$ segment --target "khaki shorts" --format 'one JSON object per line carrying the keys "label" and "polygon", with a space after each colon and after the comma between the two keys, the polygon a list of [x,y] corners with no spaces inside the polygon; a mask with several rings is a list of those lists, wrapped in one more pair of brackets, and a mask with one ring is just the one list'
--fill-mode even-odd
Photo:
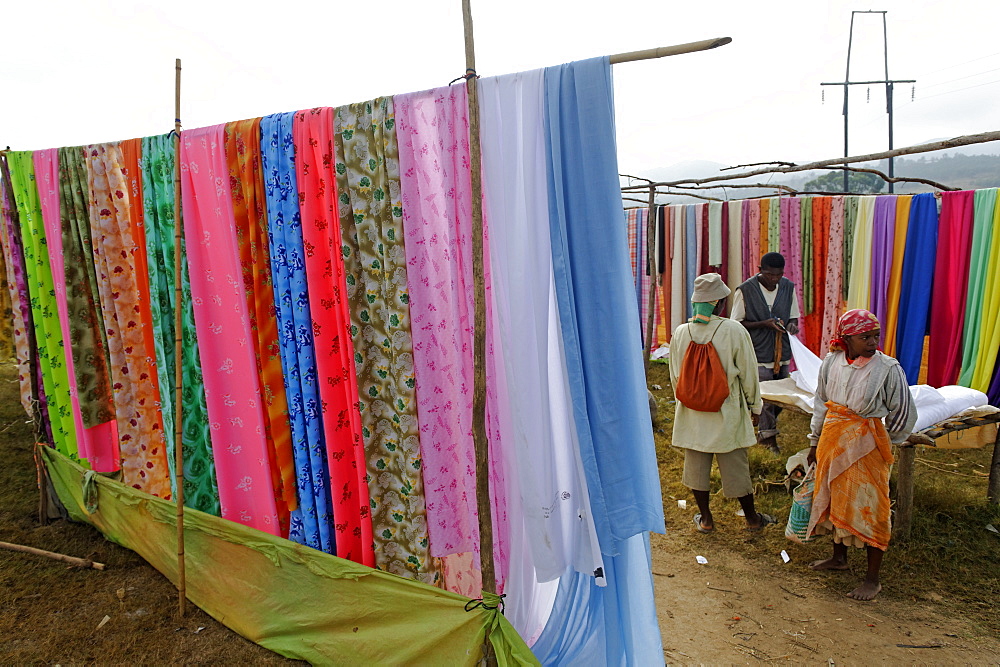
{"label": "khaki shorts", "polygon": [[752,494],[753,486],[750,476],[747,448],[740,448],[726,453],[709,453],[685,449],[685,456],[682,483],[690,489],[700,491],[709,491],[713,456],[717,462],[722,482],[724,496],[728,498],[737,498]]}

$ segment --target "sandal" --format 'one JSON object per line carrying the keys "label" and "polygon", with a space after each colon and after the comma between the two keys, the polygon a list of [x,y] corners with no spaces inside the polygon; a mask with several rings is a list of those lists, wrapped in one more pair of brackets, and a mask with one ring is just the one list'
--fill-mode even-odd
{"label": "sandal", "polygon": [[693,521],[697,531],[701,533],[706,534],[714,532],[714,526],[711,528],[704,528],[701,523],[702,513],[694,514]]}
{"label": "sandal", "polygon": [[760,532],[769,525],[776,524],[777,522],[773,516],[762,512],[757,512],[760,519],[760,525],[756,527],[749,527],[745,530],[752,532]]}

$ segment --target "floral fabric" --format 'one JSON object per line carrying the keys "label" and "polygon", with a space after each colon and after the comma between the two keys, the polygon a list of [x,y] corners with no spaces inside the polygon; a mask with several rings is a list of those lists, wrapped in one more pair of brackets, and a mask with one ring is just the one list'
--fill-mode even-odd
{"label": "floral fabric", "polygon": [[180,161],[184,218],[183,222],[191,273],[192,297],[203,365],[205,390],[222,517],[276,535],[281,531],[274,499],[264,433],[262,399],[253,351],[232,212],[232,199],[224,150],[224,126],[219,125],[185,132],[181,138]]}
{"label": "floral fabric", "polygon": [[117,144],[89,145],[86,150],[93,257],[99,276],[98,286],[107,337],[122,463],[123,483],[164,499],[171,498],[170,478],[158,393],[154,393],[153,369],[149,362],[155,351],[146,351],[135,261],[136,244],[131,234],[129,213],[130,199],[122,168],[122,156]]}
{"label": "floral fabric", "polygon": [[376,558],[379,568],[428,583],[438,582],[439,567],[430,554],[423,479],[424,464],[417,419],[413,347],[410,329],[410,311],[394,105],[392,99],[381,98],[336,109],[336,174],[340,222],[355,361],[357,371]]}
{"label": "floral fabric", "polygon": [[298,508],[290,514],[289,539],[339,556],[329,476],[329,465],[323,431],[322,409],[312,332],[312,324],[294,159],[293,112],[263,117],[260,122],[262,163],[266,195],[270,261],[279,334],[280,358],[284,374],[292,445],[298,489]]}
{"label": "floral fabric", "polygon": [[[300,111],[294,117],[293,132],[296,149],[296,174],[301,211],[306,270],[311,301],[312,327],[317,367],[321,378],[320,391],[324,417],[323,422],[337,531],[338,555],[372,566],[376,564],[365,448],[355,362],[355,351],[352,343],[349,293],[341,247],[346,244],[338,214],[338,187],[334,164],[334,110],[327,107]],[[410,575],[413,570],[401,570],[397,574]]]}
{"label": "floral fabric", "polygon": [[[175,340],[175,167],[176,141],[171,134],[142,138],[141,162],[145,244],[149,274],[150,310],[157,364],[161,372],[161,406],[169,461],[174,461],[176,443]],[[182,300],[181,327],[182,403],[181,408],[185,505],[216,516],[220,515],[219,496],[215,473],[199,348],[196,335],[187,260],[182,239]]]}
{"label": "floral fabric", "polygon": [[278,335],[268,247],[266,208],[260,156],[260,118],[226,124],[226,154],[233,199],[233,205],[243,282],[253,338],[256,362],[265,404],[265,434],[279,519],[283,528],[282,534],[287,537],[290,511],[298,507],[295,473],[284,381],[279,353]]}
{"label": "floral fabric", "polygon": [[7,164],[5,160],[2,164],[3,170],[3,178],[0,182],[2,215],[0,222],[0,236],[2,236],[6,285],[12,305],[12,332],[17,364],[20,399],[26,414],[33,415],[33,398],[29,364],[30,352],[26,327],[30,325],[30,314],[25,285],[22,250],[18,241],[19,235],[14,233],[16,211],[13,204],[9,186]]}

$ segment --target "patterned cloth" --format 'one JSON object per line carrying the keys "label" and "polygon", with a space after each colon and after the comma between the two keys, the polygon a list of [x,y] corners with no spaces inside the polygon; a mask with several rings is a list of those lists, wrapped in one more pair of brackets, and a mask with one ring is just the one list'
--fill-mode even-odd
{"label": "patterned cloth", "polygon": [[183,132],[179,157],[184,217],[183,222],[191,271],[192,300],[204,370],[204,383],[222,517],[276,535],[281,532],[275,502],[264,435],[263,406],[244,295],[224,147],[224,125]]}
{"label": "patterned cloth", "polygon": [[258,374],[266,407],[264,414],[265,435],[276,505],[283,536],[288,537],[290,512],[297,508],[296,481],[284,381],[279,353],[278,335],[268,245],[265,195],[261,167],[260,142],[260,118],[226,124],[225,138],[227,163],[233,196],[233,205],[243,282]]}
{"label": "patterned cloth", "polygon": [[853,309],[844,313],[839,319],[837,327],[837,337],[832,340],[830,346],[830,351],[847,350],[846,336],[862,334],[880,327],[879,319],[872,313],[864,309]]}
{"label": "patterned cloth", "polygon": [[[368,407],[372,418],[366,425],[368,437],[375,431],[386,436],[386,425],[373,419],[401,418],[377,400],[366,406],[359,397],[359,375],[355,370],[355,361],[363,369],[382,381],[387,371],[400,383],[410,376],[411,370],[387,362],[388,338],[369,332],[377,317],[362,325],[366,330],[355,343],[378,344],[382,353],[378,358],[356,351],[352,341],[352,312],[362,294],[357,294],[357,273],[352,281],[345,276],[345,257],[352,238],[350,223],[359,213],[360,206],[356,207],[354,217],[345,202],[338,211],[338,193],[347,194],[347,189],[339,184],[334,165],[334,110],[328,107],[297,112],[293,125],[296,154],[295,162],[310,299],[312,327],[319,376],[324,379],[319,388],[323,409],[323,423],[336,525],[337,555],[371,566],[377,563],[373,545],[372,512],[377,509],[387,519],[391,504],[380,498],[379,507],[370,506],[366,450],[359,407]],[[385,190],[362,183],[354,198],[363,193],[372,206],[383,206]],[[370,260],[372,273],[379,270],[379,261],[392,261],[394,247],[387,246],[389,258],[383,257],[381,244]],[[402,569],[402,559],[393,564],[397,574],[414,573],[417,564],[415,557],[410,570]],[[376,292],[368,290],[363,307],[378,311],[373,305]],[[408,508],[398,501],[390,511],[397,516]],[[386,450],[391,454],[399,440],[389,436]],[[392,493],[406,493],[410,485],[394,486]],[[382,391],[377,398],[395,403],[390,393]],[[360,141],[366,128],[360,127],[352,138]],[[376,233],[360,224],[368,240]],[[379,304],[387,302],[392,295],[380,293]],[[375,536],[376,544],[383,545],[386,536]],[[376,169],[368,168],[368,177],[377,177]],[[367,399],[376,399],[369,386]],[[391,118],[386,129],[393,136]],[[395,238],[390,230],[386,243]],[[375,366],[363,363],[366,356]],[[383,556],[393,551],[382,548]],[[395,337],[391,330],[381,332]],[[348,301],[353,291],[357,298]],[[373,161],[364,159],[365,166]]]}
{"label": "patterned cloth", "polygon": [[0,234],[2,238],[6,275],[6,285],[12,305],[13,325],[13,342],[15,347],[21,405],[29,416],[33,414],[33,399],[29,360],[30,352],[26,327],[30,325],[30,310],[27,300],[23,266],[23,254],[18,241],[19,235],[14,233],[16,209],[11,201],[7,163],[5,158],[1,163],[4,178],[0,181],[2,217],[0,221]]}
{"label": "patterned cloth", "polygon": [[[161,406],[169,461],[175,460],[176,435],[175,376],[175,279],[175,168],[176,140],[171,134],[142,138],[141,160],[144,231],[150,298],[150,312],[157,365],[162,376]],[[220,509],[199,349],[197,341],[185,244],[182,238],[181,286],[182,384],[181,413],[183,439],[184,505],[218,516]]]}
{"label": "patterned cloth", "polygon": [[413,344],[410,329],[410,294],[407,283],[407,249],[403,236],[403,206],[393,100],[382,98],[337,109],[335,124],[337,136],[336,173],[344,258],[360,399],[377,563],[381,569],[434,584],[439,576],[437,563],[431,558],[422,470],[425,471],[418,426]]}
{"label": "patterned cloth", "polygon": [[109,365],[113,387],[122,463],[123,482],[153,495],[167,499],[171,498],[170,476],[158,397],[154,390],[150,360],[155,354],[155,350],[146,351],[139,292],[136,279],[135,244],[130,227],[128,188],[122,172],[122,156],[117,143],[86,146],[93,257],[98,274],[98,286],[109,350]]}
{"label": "patterned cloth", "polygon": [[319,393],[319,379],[316,367],[309,299],[294,158],[293,112],[268,116],[261,119],[261,149],[266,198],[270,258],[279,337],[280,355],[284,376],[298,491],[298,507],[290,516],[289,539],[337,555],[337,549],[326,446],[323,437],[322,409]]}

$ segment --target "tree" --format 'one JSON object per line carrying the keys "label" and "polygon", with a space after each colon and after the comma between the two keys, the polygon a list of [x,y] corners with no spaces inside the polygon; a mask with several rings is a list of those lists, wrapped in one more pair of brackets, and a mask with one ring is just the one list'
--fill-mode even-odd
{"label": "tree", "polygon": [[[875,194],[881,192],[885,185],[885,181],[878,175],[864,172],[849,172],[848,180],[849,192],[857,194]],[[816,178],[805,183],[803,187],[804,191],[831,192],[843,192],[843,172],[835,171]]]}

